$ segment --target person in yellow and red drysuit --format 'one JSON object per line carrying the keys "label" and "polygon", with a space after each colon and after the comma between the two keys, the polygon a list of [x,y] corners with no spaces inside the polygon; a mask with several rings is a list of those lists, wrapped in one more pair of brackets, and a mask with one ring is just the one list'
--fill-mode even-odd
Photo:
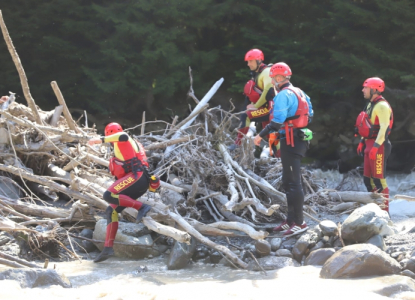
{"label": "person in yellow and red drysuit", "polygon": [[100,254],[94,260],[94,262],[100,262],[105,260],[114,255],[113,245],[118,228],[118,213],[120,213],[127,207],[131,207],[138,210],[136,221],[138,223],[150,211],[151,206],[135,200],[149,190],[153,192],[160,186],[160,181],[158,177],[149,175],[147,158],[143,146],[124,132],[121,126],[117,123],[109,123],[105,129],[105,137],[96,137],[89,140],[90,145],[108,142],[112,144],[114,148],[114,157],[110,158],[109,167],[111,174],[115,176],[116,181],[104,192],[103,197],[109,204],[106,210],[107,226],[104,248]]}
{"label": "person in yellow and red drysuit", "polygon": [[[385,88],[385,84],[383,80],[377,77],[373,77],[366,80],[363,84],[363,97],[369,101],[364,110],[359,115],[356,122],[356,131],[361,137],[357,150],[358,155],[364,155],[364,184],[369,192],[383,193],[385,198],[389,198],[389,189],[387,185],[385,173],[387,159],[391,152],[391,143],[388,138],[393,124],[393,112],[391,106],[381,94]],[[389,213],[389,201],[385,199],[384,204],[381,208]]]}
{"label": "person in yellow and red drysuit", "polygon": [[[250,122],[253,121],[262,125],[262,127],[266,126],[269,122],[270,115],[272,108],[272,101],[275,95],[271,79],[269,76],[270,67],[264,63],[264,55],[262,51],[258,49],[250,49],[245,56],[245,60],[251,72],[251,79],[246,84],[244,88],[245,99],[245,103],[247,111],[241,115],[241,126],[238,130],[238,135],[234,145],[229,146],[229,150],[233,150],[241,144],[241,139],[248,133]],[[261,148],[257,147],[256,150],[256,155],[257,157],[260,153]]]}

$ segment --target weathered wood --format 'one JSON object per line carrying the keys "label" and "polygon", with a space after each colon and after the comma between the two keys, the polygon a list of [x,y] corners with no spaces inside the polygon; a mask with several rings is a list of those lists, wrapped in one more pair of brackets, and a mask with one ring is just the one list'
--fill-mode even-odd
{"label": "weathered wood", "polygon": [[6,166],[0,163],[0,170],[9,172],[17,176],[22,176],[24,179],[39,183],[40,184],[48,186],[53,190],[59,191],[68,195],[76,199],[82,200],[86,202],[92,206],[96,206],[102,209],[106,209],[108,205],[104,200],[98,201],[84,194],[66,187],[44,177],[38,176],[30,173],[22,169],[20,169],[10,166]]}
{"label": "weathered wood", "polygon": [[52,126],[57,126],[57,124],[60,118],[63,111],[63,105],[58,105],[60,106],[56,106],[53,112],[53,114],[50,120],[49,124]]}
{"label": "weathered wood", "polygon": [[176,229],[172,227],[163,225],[157,222],[150,217],[144,217],[143,220],[143,224],[149,229],[160,234],[171,237],[176,240],[182,243],[190,244],[191,238],[191,236],[186,232]]}
{"label": "weathered wood", "polygon": [[34,100],[31,95],[26,75],[22,65],[18,54],[13,44],[12,40],[10,36],[3,18],[2,12],[0,9],[0,26],[6,43],[9,51],[12,57],[14,63],[18,72],[24,95],[29,107],[32,111],[34,117],[37,124],[42,125],[42,121]]}
{"label": "weathered wood", "polygon": [[42,132],[53,134],[57,135],[57,140],[64,142],[72,142],[76,141],[83,142],[87,142],[90,137],[80,134],[71,133],[66,130],[63,130],[59,128],[48,126],[38,125],[28,120],[22,119],[14,116],[7,112],[3,112],[2,114],[4,117],[6,119],[14,122],[21,126],[34,128]]}
{"label": "weathered wood", "polygon": [[41,268],[41,267],[35,264],[19,258],[9,255],[0,251],[0,257],[4,259],[9,261],[13,261],[23,266],[26,266],[32,268]]}
{"label": "weathered wood", "polygon": [[382,194],[368,192],[346,191],[338,191],[334,192],[328,192],[328,196],[334,201],[349,202],[356,202],[365,204],[374,203],[383,203],[383,199]]}
{"label": "weathered wood", "polygon": [[27,267],[16,262],[1,258],[0,259],[0,264],[15,268],[25,268]]}
{"label": "weathered wood", "polygon": [[70,113],[67,106],[62,94],[56,81],[52,81],[51,84],[52,88],[59,103],[59,104],[63,106],[63,114],[65,118],[70,129],[77,133],[83,133],[81,129],[77,126]]}
{"label": "weathered wood", "polygon": [[251,237],[253,239],[257,240],[261,240],[267,237],[270,233],[262,231],[257,231],[250,226],[241,223],[235,222],[215,222],[217,223],[213,223],[209,224],[209,226],[221,229],[236,230],[241,231],[245,233]]}

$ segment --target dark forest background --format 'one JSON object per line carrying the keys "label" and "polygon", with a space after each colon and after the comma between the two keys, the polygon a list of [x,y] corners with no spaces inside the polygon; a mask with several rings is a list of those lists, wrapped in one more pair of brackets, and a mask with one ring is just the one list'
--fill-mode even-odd
{"label": "dark forest background", "polygon": [[[4,19],[26,72],[33,97],[42,110],[54,109],[57,103],[49,82],[56,80],[73,114],[85,110],[101,130],[106,122],[115,120],[127,124],[140,124],[142,112],[146,111],[147,119],[169,119],[175,115],[188,116],[188,104],[194,105],[194,101],[186,98],[189,85],[188,67],[192,66],[196,96],[201,98],[216,81],[222,77],[226,80],[210,104],[230,108],[230,98],[240,111],[243,107],[242,89],[250,74],[243,59],[246,51],[252,48],[260,48],[264,52],[266,63],[283,61],[289,64],[293,71],[292,82],[311,97],[315,112],[315,117],[310,127],[315,134],[308,156],[322,165],[350,169],[363,161],[354,154],[358,139],[353,136],[353,126],[357,115],[364,105],[361,88],[363,82],[367,77],[379,76],[385,80],[387,87],[385,96],[390,102],[395,112],[395,127],[391,135],[393,150],[388,164],[391,170],[408,172],[415,166],[415,3],[411,0],[318,0],[275,0],[271,1],[241,0],[116,0],[87,1],[83,0],[3,0],[0,6]],[[25,103],[18,75],[5,43],[0,41],[0,94],[5,95],[11,90],[21,96],[16,100]]]}

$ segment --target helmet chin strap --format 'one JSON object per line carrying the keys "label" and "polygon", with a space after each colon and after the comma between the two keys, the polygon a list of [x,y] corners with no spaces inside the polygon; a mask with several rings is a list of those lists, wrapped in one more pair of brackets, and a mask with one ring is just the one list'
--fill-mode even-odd
{"label": "helmet chin strap", "polygon": [[370,101],[372,101],[374,95],[380,95],[379,91],[378,93],[377,90],[371,88],[370,91]]}

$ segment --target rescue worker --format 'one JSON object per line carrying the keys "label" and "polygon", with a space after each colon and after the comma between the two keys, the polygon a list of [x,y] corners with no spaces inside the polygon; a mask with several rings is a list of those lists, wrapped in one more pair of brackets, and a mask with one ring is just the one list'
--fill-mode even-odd
{"label": "rescue worker", "polygon": [[[387,159],[391,152],[391,143],[388,138],[393,125],[393,112],[391,107],[387,100],[381,94],[385,88],[385,83],[381,78],[375,77],[364,80],[362,91],[364,98],[369,101],[362,112],[359,115],[356,121],[356,134],[360,134],[361,138],[357,148],[357,155],[364,155],[364,184],[369,192],[383,193],[385,198],[389,198],[389,190],[385,177],[386,163]],[[389,200],[385,200],[384,205],[380,207],[389,213]]]}
{"label": "rescue worker", "polygon": [[[262,51],[258,49],[250,49],[245,56],[245,60],[250,70],[251,78],[246,84],[244,88],[246,112],[242,114],[240,118],[241,122],[241,126],[238,130],[238,135],[234,145],[230,145],[229,149],[233,150],[241,144],[241,139],[248,133],[250,122],[253,121],[260,125],[264,124],[264,126],[269,123],[269,117],[272,107],[272,100],[275,94],[272,85],[271,79],[269,76],[270,67],[264,63],[264,55]],[[261,147],[256,147],[256,155],[258,158],[261,152]]]}
{"label": "rescue worker", "polygon": [[286,193],[288,210],[287,219],[280,225],[272,230],[282,232],[285,237],[298,234],[307,230],[308,228],[303,218],[303,211],[304,195],[302,187],[300,167],[302,157],[304,157],[308,146],[308,142],[304,132],[309,132],[305,128],[309,123],[313,115],[312,105],[308,96],[300,89],[293,86],[290,82],[292,72],[289,66],[283,62],[279,62],[271,67],[269,75],[272,79],[274,86],[278,92],[274,98],[273,115],[273,120],[254,138],[254,142],[257,146],[265,136],[273,132],[277,132],[280,140],[281,159],[283,170],[282,179],[283,183],[283,187]]}
{"label": "rescue worker", "polygon": [[105,212],[107,220],[107,225],[105,242],[103,251],[94,259],[94,262],[100,262],[105,260],[114,255],[113,246],[114,241],[118,228],[118,215],[127,207],[137,208],[138,212],[136,219],[137,224],[150,211],[151,206],[135,200],[149,190],[153,192],[160,186],[160,180],[155,175],[150,176],[147,169],[148,165],[147,158],[143,146],[124,132],[121,126],[117,123],[109,123],[105,129],[105,137],[94,137],[87,142],[91,145],[106,142],[112,143],[114,149],[114,157],[110,158],[109,167],[111,174],[115,176],[115,182],[104,192],[103,197],[109,204]]}

